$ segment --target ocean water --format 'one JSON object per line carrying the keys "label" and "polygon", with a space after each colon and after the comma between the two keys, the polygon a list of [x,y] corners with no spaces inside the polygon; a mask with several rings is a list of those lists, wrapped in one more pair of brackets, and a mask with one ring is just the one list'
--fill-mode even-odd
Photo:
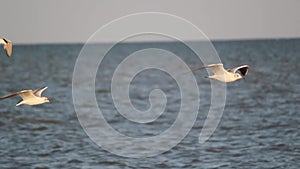
{"label": "ocean water", "polygon": [[[296,39],[284,40],[219,41],[213,43],[225,67],[230,67],[242,64],[250,65],[250,71],[246,79],[227,84],[226,105],[221,121],[216,130],[207,142],[200,144],[198,138],[210,105],[210,81],[202,77],[207,75],[206,71],[195,72],[200,94],[200,109],[196,121],[188,135],[176,146],[170,150],[156,156],[145,158],[130,158],[118,156],[103,149],[93,142],[84,131],[79,122],[74,108],[72,96],[72,77],[76,60],[83,45],[79,44],[35,45],[15,45],[12,57],[8,59],[1,50],[0,71],[0,95],[24,89],[33,89],[43,86],[49,87],[43,94],[51,99],[51,104],[45,104],[32,107],[28,106],[14,107],[20,98],[16,97],[0,101],[0,168],[111,168],[115,169],[124,168],[269,168],[300,168],[300,116],[299,112],[300,108],[300,40]],[[183,59],[190,68],[202,66],[201,62],[183,43],[169,43],[138,43],[118,44],[105,58],[104,62],[98,70],[95,83],[95,93],[99,106],[103,108],[105,117],[115,130],[132,137],[143,137],[157,135],[171,126],[177,117],[180,106],[180,90],[174,79],[158,70],[152,70],[142,72],[133,80],[130,89],[130,96],[132,104],[138,109],[145,110],[150,104],[148,100],[149,92],[157,87],[164,91],[168,100],[165,111],[157,121],[147,124],[136,124],[120,116],[113,104],[110,93],[110,85],[112,74],[120,62],[127,56],[136,51],[147,48],[158,48],[170,51]],[[114,144],[113,138],[110,144]]]}

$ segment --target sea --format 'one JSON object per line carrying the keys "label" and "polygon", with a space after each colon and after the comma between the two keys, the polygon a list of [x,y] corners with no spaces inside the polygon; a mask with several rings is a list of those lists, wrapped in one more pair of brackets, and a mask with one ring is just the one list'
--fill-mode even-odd
{"label": "sea", "polygon": [[[74,105],[73,82],[75,66],[84,44],[34,44],[14,45],[12,57],[6,58],[4,50],[0,49],[0,95],[4,95],[14,92],[48,86],[47,90],[42,94],[50,99],[51,103],[33,106],[14,106],[22,99],[17,96],[0,101],[0,169],[17,168],[48,169],[52,168],[93,169],[105,168],[112,169],[193,168],[198,169],[233,168],[255,168],[260,169],[269,168],[300,169],[300,39],[269,39],[265,40],[249,40],[213,41],[212,43],[225,69],[246,64],[250,66],[249,72],[245,79],[226,84],[226,103],[221,119],[212,135],[203,143],[199,143],[199,135],[202,129],[211,104],[210,88],[211,80],[204,78],[209,73],[204,69],[193,73],[199,88],[200,97],[199,108],[194,120],[184,122],[192,127],[186,135],[182,135],[180,127],[174,137],[166,138],[166,146],[171,139],[183,138],[168,150],[147,156],[142,148],[132,150],[138,157],[127,156],[120,146],[120,153],[113,151],[91,138],[80,121]],[[181,102],[180,87],[174,78],[169,74],[157,69],[149,69],[137,74],[130,84],[128,96],[131,104],[137,109],[144,112],[152,105],[149,97],[154,89],[162,89],[167,99],[165,109],[155,121],[139,123],[126,118],[118,112],[111,93],[111,86],[113,73],[121,62],[131,54],[140,50],[157,48],[168,51],[181,58],[191,69],[200,67],[204,65],[190,48],[180,42],[132,42],[116,44],[106,55],[96,72],[94,84],[94,94],[97,103],[106,121],[114,130],[126,136],[134,138],[143,138],[154,137],[161,134],[173,125],[179,116]],[[115,138],[99,133],[99,137],[110,141],[111,147],[121,143]],[[144,149],[162,150],[161,144],[152,144]],[[97,44],[100,51],[109,44]],[[89,103],[82,110],[89,112]],[[153,57],[151,53],[145,53],[149,58]],[[86,70],[91,69],[90,65],[86,64]],[[103,124],[92,124],[101,128]],[[192,42],[199,45],[203,42]]]}

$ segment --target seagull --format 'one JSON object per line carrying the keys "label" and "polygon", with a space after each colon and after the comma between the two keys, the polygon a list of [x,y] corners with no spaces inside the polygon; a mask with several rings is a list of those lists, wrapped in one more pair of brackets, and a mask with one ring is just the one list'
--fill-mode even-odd
{"label": "seagull", "polygon": [[24,90],[17,92],[6,95],[2,97],[0,97],[0,101],[1,100],[12,97],[18,95],[23,99],[23,100],[16,104],[16,106],[20,106],[25,104],[28,105],[32,106],[33,105],[37,105],[42,104],[47,102],[50,103],[49,99],[47,97],[43,97],[41,96],[42,92],[46,90],[49,87],[42,87],[32,91],[34,90]]}
{"label": "seagull", "polygon": [[206,76],[206,78],[214,79],[223,82],[233,82],[240,79],[244,79],[247,74],[249,70],[249,66],[248,65],[244,65],[225,70],[223,66],[224,65],[220,63],[218,64],[212,64],[202,67],[191,70],[194,71],[199,70],[205,68],[210,68],[214,74],[210,76]]}
{"label": "seagull", "polygon": [[4,46],[4,50],[5,50],[8,57],[10,57],[12,54],[12,42],[11,41],[4,38],[0,38],[0,44],[3,44]]}

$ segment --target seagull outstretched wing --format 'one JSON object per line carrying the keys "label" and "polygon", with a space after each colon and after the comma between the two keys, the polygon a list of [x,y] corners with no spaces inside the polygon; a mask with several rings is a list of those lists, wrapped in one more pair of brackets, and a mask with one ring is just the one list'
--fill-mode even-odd
{"label": "seagull outstretched wing", "polygon": [[12,42],[10,41],[9,40],[5,46],[4,44],[4,48],[8,57],[10,57],[12,54]]}
{"label": "seagull outstretched wing", "polygon": [[203,69],[208,68],[210,68],[214,74],[222,74],[226,71],[223,66],[223,64],[219,63],[221,64],[212,64],[205,66],[193,69],[192,68],[192,72]]}
{"label": "seagull outstretched wing", "polygon": [[1,39],[0,40],[1,40],[0,43],[4,44],[4,50],[5,50],[8,57],[10,57],[12,54],[12,42],[11,41],[4,38],[3,38]]}
{"label": "seagull outstretched wing", "polygon": [[214,74],[219,75],[223,75],[226,71],[223,66],[223,64],[219,63],[221,64],[213,64],[205,66],[205,68],[210,68]]}
{"label": "seagull outstretched wing", "polygon": [[33,91],[33,94],[39,97],[41,97],[43,91],[44,91],[49,87],[45,86],[40,88],[39,88]]}
{"label": "seagull outstretched wing", "polygon": [[240,72],[242,76],[246,76],[249,71],[249,68],[251,68],[247,65],[244,65],[236,67],[226,70],[233,73],[236,73],[238,70]]}
{"label": "seagull outstretched wing", "polygon": [[12,97],[18,95],[18,92],[14,93],[13,93],[0,97],[0,101],[1,100]]}
{"label": "seagull outstretched wing", "polygon": [[23,100],[35,97],[35,95],[34,95],[32,90],[24,90],[22,91],[13,93],[6,95],[2,97],[0,97],[0,101],[1,100],[8,98],[13,97],[17,95],[19,95]]}

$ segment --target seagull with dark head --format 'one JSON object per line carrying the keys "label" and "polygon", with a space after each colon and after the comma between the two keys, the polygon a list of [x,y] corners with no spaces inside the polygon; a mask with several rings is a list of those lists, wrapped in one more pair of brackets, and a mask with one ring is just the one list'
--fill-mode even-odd
{"label": "seagull with dark head", "polygon": [[33,105],[37,105],[45,103],[50,102],[48,98],[47,97],[43,97],[41,96],[42,92],[46,90],[49,87],[41,87],[41,88],[34,90],[24,90],[17,92],[6,95],[2,97],[0,97],[0,101],[1,100],[12,97],[18,95],[23,99],[23,100],[16,104],[16,106],[20,106],[25,104],[28,105],[32,106]]}
{"label": "seagull with dark head", "polygon": [[12,54],[12,42],[11,41],[4,38],[0,38],[0,44],[3,44],[4,46],[4,50],[5,50],[8,57],[10,57]]}
{"label": "seagull with dark head", "polygon": [[244,79],[246,75],[247,75],[249,70],[249,66],[248,65],[244,65],[236,67],[229,69],[224,69],[223,64],[219,63],[221,64],[212,64],[202,67],[194,69],[191,71],[201,70],[199,69],[209,68],[212,70],[213,74],[214,75],[208,76],[206,77],[212,79],[214,79],[223,82],[233,82],[240,79]]}

